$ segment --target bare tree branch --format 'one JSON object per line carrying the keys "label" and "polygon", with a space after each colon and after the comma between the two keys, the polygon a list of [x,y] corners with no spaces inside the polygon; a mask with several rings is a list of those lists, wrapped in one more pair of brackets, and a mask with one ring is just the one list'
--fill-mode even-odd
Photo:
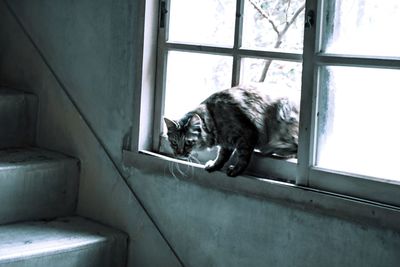
{"label": "bare tree branch", "polygon": [[288,23],[288,19],[289,9],[291,4],[291,0],[288,0],[288,3],[286,11],[286,21],[285,19],[286,23]]}
{"label": "bare tree branch", "polygon": [[[289,26],[292,25],[297,18],[305,8],[305,3],[303,3],[294,14],[292,18],[287,24],[288,25],[287,28],[291,27]],[[287,32],[287,29],[286,30]]]}
{"label": "bare tree branch", "polygon": [[302,4],[297,10],[294,14],[291,20],[286,23],[284,28],[279,32],[277,40],[275,44],[274,48],[279,48],[282,42],[282,40],[284,36],[290,27],[295,21],[297,18],[301,13],[304,9],[305,8],[305,4]]}
{"label": "bare tree branch", "polygon": [[[303,3],[296,11],[290,21],[287,21],[284,28],[282,30],[277,33],[278,34],[277,39],[275,43],[274,48],[279,48],[282,43],[282,40],[284,36],[290,27],[295,21],[305,8],[305,3]],[[265,80],[272,61],[273,60],[269,59],[265,61],[265,64],[260,77],[259,82],[264,82]],[[249,0],[250,2],[253,0]]]}
{"label": "bare tree branch", "polygon": [[272,19],[270,18],[269,14],[265,11],[253,0],[249,0],[249,1],[254,8],[266,19],[267,19],[269,23],[270,23],[274,31],[279,35],[279,31],[276,25]]}

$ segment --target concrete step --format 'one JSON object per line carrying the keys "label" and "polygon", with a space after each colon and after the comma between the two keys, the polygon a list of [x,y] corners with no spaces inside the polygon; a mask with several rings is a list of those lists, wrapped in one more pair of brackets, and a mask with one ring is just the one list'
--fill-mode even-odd
{"label": "concrete step", "polygon": [[45,221],[27,222],[0,226],[0,267],[109,267],[121,267],[126,266],[127,237],[124,233],[88,220],[80,217],[67,217],[49,221]]}
{"label": "concrete step", "polygon": [[36,96],[19,91],[2,88],[0,88],[0,123],[1,127],[0,132],[0,148],[15,147],[21,147],[31,145],[33,145],[35,136],[36,128],[37,102]]}
{"label": "concrete step", "polygon": [[0,150],[0,224],[26,220],[30,220],[47,218],[51,218],[70,215],[74,213],[76,207],[79,175],[79,163],[76,159],[57,153],[37,148],[23,148],[19,149],[6,149]]}

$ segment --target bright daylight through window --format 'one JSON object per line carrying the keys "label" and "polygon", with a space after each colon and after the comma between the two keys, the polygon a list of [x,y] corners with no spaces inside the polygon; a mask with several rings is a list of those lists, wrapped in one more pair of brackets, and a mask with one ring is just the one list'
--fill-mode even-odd
{"label": "bright daylight through window", "polygon": [[[161,121],[162,116],[178,119],[183,115],[194,108],[213,93],[240,84],[256,83],[266,87],[289,90],[297,93],[297,101],[300,101],[305,0],[283,1],[279,0],[271,1],[247,0],[240,1],[228,0],[208,0],[199,2],[192,0],[172,0],[161,2],[165,12],[165,27],[161,27],[159,31],[159,49],[162,54],[159,58],[158,65],[158,79],[165,82],[159,83],[158,89],[160,102],[163,107],[155,128],[161,131],[155,135],[165,133],[166,129]],[[295,161],[286,162],[289,166],[280,171],[276,164],[261,157],[253,157],[250,171],[256,174],[265,174],[265,169],[269,169],[269,175],[294,181],[295,175]],[[170,153],[168,142],[162,137],[159,144],[154,145],[154,149],[164,153]],[[197,160],[204,162],[211,158],[215,158],[215,153],[206,151],[197,153]]]}
{"label": "bright daylight through window", "polygon": [[[398,123],[400,114],[398,102],[400,98],[400,71],[389,66],[381,66],[381,62],[371,60],[370,65],[361,67],[350,62],[349,66],[326,65],[320,67],[320,102],[319,109],[320,119],[318,125],[318,140],[316,160],[317,166],[347,172],[396,180],[400,180],[400,172],[397,166],[398,156],[400,149],[400,127]],[[400,25],[400,2],[395,0],[365,0],[351,1],[337,0],[333,6],[327,4],[324,11],[325,21],[324,30],[322,36],[321,52],[332,54],[353,55],[365,57],[400,57],[400,36],[392,31],[394,25]]]}
{"label": "bright daylight through window", "polygon": [[[268,1],[247,0],[243,1],[241,27],[235,29],[235,23],[237,3],[233,0],[206,0],[201,2],[193,0],[171,0],[169,8],[169,24],[167,36],[167,44],[177,44],[176,49],[172,46],[168,53],[166,74],[165,115],[177,118],[193,108],[213,92],[228,88],[237,81],[244,82],[263,82],[277,86],[289,87],[299,91],[301,87],[301,57],[303,42],[304,10],[304,0],[280,1],[282,0]],[[272,60],[275,52],[279,52],[278,59],[285,59],[285,52],[298,54],[287,58],[296,60]],[[216,51],[207,52],[197,50],[197,45],[216,47]],[[233,64],[239,64],[240,73],[233,73]],[[238,50],[234,51],[235,41],[235,31],[241,40],[237,40]],[[271,53],[252,53],[255,49]],[[178,44],[188,44],[184,50]],[[176,102],[184,96],[188,96],[182,101]],[[218,48],[226,48],[219,52]],[[236,52],[238,58],[233,58]]]}
{"label": "bright daylight through window", "polygon": [[[288,180],[303,185],[396,205],[400,205],[400,200],[392,195],[399,189],[400,173],[397,167],[398,152],[400,148],[399,104],[400,94],[400,35],[395,33],[400,23],[400,2],[396,0],[233,0],[161,0],[160,5],[160,23],[158,31],[158,47],[153,138],[153,151],[165,154],[170,152],[168,143],[164,136],[166,130],[163,120],[164,116],[178,119],[213,93],[240,84],[254,83],[262,87],[297,92],[301,100],[298,156],[295,160],[279,159],[254,154],[249,173]],[[372,193],[378,189],[386,196],[376,196]],[[205,157],[216,157],[207,153]],[[203,162],[200,153],[199,160]]]}

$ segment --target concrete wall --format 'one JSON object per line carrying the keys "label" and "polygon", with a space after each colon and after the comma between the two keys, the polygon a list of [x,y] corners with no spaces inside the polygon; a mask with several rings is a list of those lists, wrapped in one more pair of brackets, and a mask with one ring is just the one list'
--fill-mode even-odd
{"label": "concrete wall", "polygon": [[[130,126],[132,91],[128,85],[131,81],[134,63],[131,55],[135,46],[137,12],[138,6],[137,1],[8,1],[15,14],[25,28],[26,33],[1,0],[0,5],[0,85],[35,93],[39,100],[37,145],[69,154],[81,159],[81,168],[78,213],[122,230],[129,234],[128,266],[180,266],[178,261],[122,178],[119,171],[102,148],[101,143],[105,145],[115,161],[121,165],[122,142]],[[89,125],[83,120],[76,107],[87,117]],[[63,89],[72,96],[76,106],[69,99]],[[95,132],[94,136],[91,127]]]}
{"label": "concrete wall", "polygon": [[[132,107],[135,81],[134,77],[138,45],[141,1],[84,0],[80,1],[43,0],[39,1],[9,0],[10,5],[25,28],[25,33],[0,0],[0,84],[35,92],[39,97],[39,107],[38,144],[74,155],[82,161],[79,207],[79,213],[126,231],[130,234],[129,266],[180,266],[179,262],[123,180],[118,167],[122,169],[121,156],[122,146],[132,124]],[[305,205],[300,209],[291,205],[200,186],[188,180],[175,179],[166,171],[164,175],[132,168],[128,178],[128,182],[185,266],[350,266],[354,267],[377,266],[400,266],[400,234],[394,231],[356,223],[309,211]],[[83,121],[78,111],[88,120]]]}

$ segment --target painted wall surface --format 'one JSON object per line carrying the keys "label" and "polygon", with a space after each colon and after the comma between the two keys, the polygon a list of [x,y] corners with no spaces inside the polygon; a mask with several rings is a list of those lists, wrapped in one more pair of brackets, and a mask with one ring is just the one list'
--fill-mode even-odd
{"label": "painted wall surface", "polygon": [[[74,155],[82,161],[82,169],[78,213],[114,226],[129,233],[131,240],[129,251],[129,266],[179,266],[179,263],[122,179],[100,144],[104,144],[117,166],[121,166],[121,150],[124,138],[131,125],[134,82],[131,74],[135,72],[135,57],[141,56],[137,49],[139,9],[138,1],[94,0],[71,1],[52,0],[32,1],[24,0],[10,1],[11,6],[42,53],[42,58],[0,0],[0,83],[35,92],[39,97],[39,111],[38,144]],[[132,168],[128,182],[171,244],[185,266],[334,266],[400,266],[400,235],[395,231],[363,225],[316,213],[271,201],[203,187],[191,182],[174,178],[167,173],[158,175]],[[89,128],[61,88],[67,90],[89,123]],[[101,139],[99,144],[95,135]]]}
{"label": "painted wall surface", "polygon": [[162,228],[182,259],[186,266],[247,266],[341,267],[343,266],[360,267],[386,266],[394,267],[400,265],[400,236],[398,232],[352,223],[348,221],[307,211],[307,208],[301,209],[271,201],[216,190],[193,185],[190,181],[138,171],[131,178],[132,187],[137,188],[141,199],[145,200],[151,213],[156,215],[156,220],[161,222]]}
{"label": "painted wall surface", "polygon": [[[91,218],[126,232],[129,236],[128,266],[181,266],[145,212],[124,182],[120,174],[110,160],[104,150],[62,89],[62,85],[72,92],[79,106],[88,116],[94,127],[102,129],[98,134],[108,143],[116,160],[120,157],[122,140],[126,130],[127,118],[119,114],[124,108],[128,114],[129,92],[125,85],[124,90],[120,89],[121,83],[127,83],[126,59],[121,56],[115,56],[116,51],[110,48],[118,43],[107,29],[129,26],[108,20],[106,14],[101,13],[126,14],[121,0],[118,7],[113,6],[111,1],[92,1],[96,9],[91,11],[90,5],[74,5],[75,1],[43,1],[32,3],[28,1],[9,1],[34,41],[43,53],[45,61],[41,56],[1,0],[0,5],[0,85],[35,93],[39,100],[39,108],[37,132],[37,145],[78,157],[81,165],[78,214]],[[95,48],[95,40],[89,41],[85,39],[80,29],[98,41],[103,48]],[[89,27],[105,28],[105,32],[97,32]],[[126,1],[126,8],[135,9]],[[64,17],[63,12],[70,12],[69,17]],[[112,73],[122,69],[125,73]],[[48,67],[54,68],[54,74]],[[77,14],[72,14],[75,7]],[[62,34],[73,34],[67,37]],[[79,32],[74,36],[73,31]]]}
{"label": "painted wall surface", "polygon": [[122,142],[123,138],[130,131],[132,109],[130,105],[133,97],[133,90],[127,90],[131,85],[135,72],[133,66],[135,62],[133,46],[135,47],[138,33],[135,27],[139,18],[138,9],[139,1],[120,0],[116,1],[109,0],[55,1],[48,0],[34,1],[21,0],[17,1],[8,1],[19,17],[43,54],[46,60],[67,90],[71,97],[76,103],[106,147],[116,161],[121,160]]}

